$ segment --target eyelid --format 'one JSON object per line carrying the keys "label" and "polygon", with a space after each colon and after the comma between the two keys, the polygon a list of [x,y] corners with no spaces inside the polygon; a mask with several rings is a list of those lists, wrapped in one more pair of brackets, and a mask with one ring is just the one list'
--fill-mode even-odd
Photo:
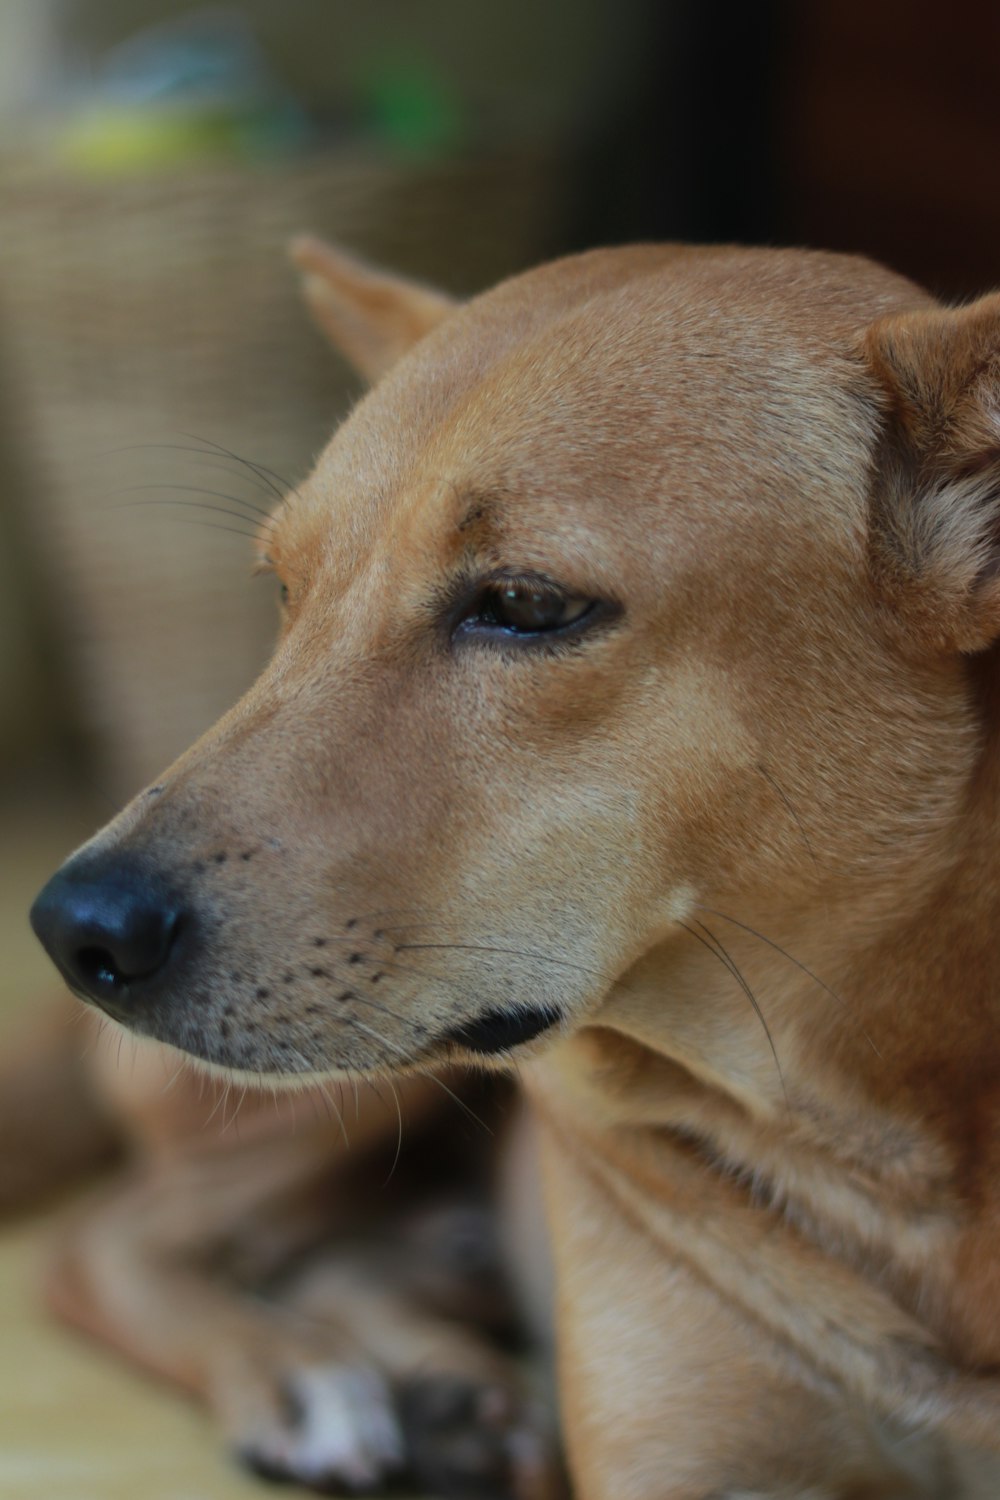
{"label": "eyelid", "polygon": [[546,593],[563,598],[578,597],[573,591],[556,583],[543,574],[524,573],[505,571],[500,571],[481,581],[478,592],[482,593],[492,589],[520,589],[537,593]]}
{"label": "eyelid", "polygon": [[449,604],[452,612],[470,604],[482,594],[492,589],[511,587],[548,593],[561,598],[583,597],[582,590],[578,596],[575,590],[558,583],[545,573],[506,567],[500,567],[484,573],[466,574],[456,579],[450,592]]}

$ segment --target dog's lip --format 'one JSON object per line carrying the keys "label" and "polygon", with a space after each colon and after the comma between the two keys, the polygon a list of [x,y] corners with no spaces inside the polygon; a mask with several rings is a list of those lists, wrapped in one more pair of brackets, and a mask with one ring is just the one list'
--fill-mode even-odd
{"label": "dog's lip", "polygon": [[561,1009],[554,1005],[521,1005],[511,1009],[495,1008],[445,1031],[438,1039],[438,1043],[452,1047],[457,1046],[477,1057],[493,1057],[504,1054],[533,1040],[559,1023],[563,1017]]}

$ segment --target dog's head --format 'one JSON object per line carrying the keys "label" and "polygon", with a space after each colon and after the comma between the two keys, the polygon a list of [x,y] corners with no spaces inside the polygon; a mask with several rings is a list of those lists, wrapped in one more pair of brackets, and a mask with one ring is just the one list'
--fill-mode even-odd
{"label": "dog's head", "polygon": [[918,890],[942,827],[956,814],[978,746],[963,654],[986,646],[1000,626],[995,457],[999,300],[946,313],[910,284],[861,260],[795,252],[638,250],[588,253],[526,274],[463,306],[305,242],[298,250],[317,317],[375,382],[304,482],[262,528],[260,550],[282,593],[282,628],[273,659],[249,694],[168,773],[67,864],[35,903],[35,927],[73,988],[130,1026],[228,1068],[264,1073],[368,1072],[548,1045],[568,1029],[606,1016],[638,965],[692,944],[686,919],[703,907],[784,919],[823,903],[845,930]]}

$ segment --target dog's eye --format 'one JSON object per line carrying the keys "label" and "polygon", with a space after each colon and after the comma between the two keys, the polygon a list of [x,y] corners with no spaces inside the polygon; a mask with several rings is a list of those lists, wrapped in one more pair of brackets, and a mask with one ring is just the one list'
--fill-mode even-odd
{"label": "dog's eye", "polygon": [[460,618],[458,628],[464,631],[487,632],[499,631],[518,637],[537,636],[566,630],[584,620],[595,607],[595,602],[582,596],[567,594],[542,579],[508,580],[502,579],[482,590]]}
{"label": "dog's eye", "polygon": [[590,601],[576,596],[567,596],[550,589],[534,586],[512,584],[503,586],[482,597],[479,620],[523,634],[530,634],[556,630],[577,622],[590,609]]}
{"label": "dog's eye", "polygon": [[283,582],[279,584],[279,597],[281,605],[284,606],[289,602],[290,593],[288,585]]}

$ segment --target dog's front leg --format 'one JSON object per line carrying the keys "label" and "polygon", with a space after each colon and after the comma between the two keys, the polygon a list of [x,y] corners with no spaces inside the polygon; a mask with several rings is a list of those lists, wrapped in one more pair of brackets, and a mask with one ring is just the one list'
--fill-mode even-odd
{"label": "dog's front leg", "polygon": [[[363,1161],[385,1135],[390,1151],[397,1127],[396,1112],[372,1090],[361,1089],[342,1132],[336,1111],[328,1118],[322,1103],[290,1096],[226,1099],[226,1088],[184,1070],[174,1080],[156,1050],[139,1049],[123,1068],[114,1067],[116,1046],[97,1046],[95,1068],[107,1062],[104,1087],[132,1141],[132,1168],[75,1213],[64,1229],[47,1276],[48,1301],[58,1316],[205,1403],[232,1447],[253,1465],[286,1477],[364,1491],[385,1482],[402,1461],[402,1431],[387,1380],[346,1326],[312,1324],[293,1311],[266,1301],[254,1291],[318,1240],[345,1231],[363,1210],[358,1180],[346,1181],[355,1149]],[[428,1118],[442,1096],[425,1080],[403,1080],[397,1090],[408,1122]]]}
{"label": "dog's front leg", "polygon": [[50,1264],[46,1285],[49,1305],[58,1316],[158,1376],[184,1389],[208,1408],[235,1454],[254,1467],[308,1483],[335,1484],[346,1492],[369,1490],[390,1479],[402,1460],[402,1436],[388,1384],[344,1328],[318,1328],[250,1293],[225,1274],[223,1249],[191,1212],[190,1184],[160,1173],[138,1173],[89,1206],[65,1231]]}
{"label": "dog's front leg", "polygon": [[560,1401],[576,1500],[946,1500],[961,1494],[940,1471],[940,1455],[911,1440],[896,1452],[883,1432],[846,1400],[807,1387],[740,1310],[730,1307],[686,1266],[676,1262],[621,1209],[580,1155],[543,1122],[540,1131],[557,1276]]}

